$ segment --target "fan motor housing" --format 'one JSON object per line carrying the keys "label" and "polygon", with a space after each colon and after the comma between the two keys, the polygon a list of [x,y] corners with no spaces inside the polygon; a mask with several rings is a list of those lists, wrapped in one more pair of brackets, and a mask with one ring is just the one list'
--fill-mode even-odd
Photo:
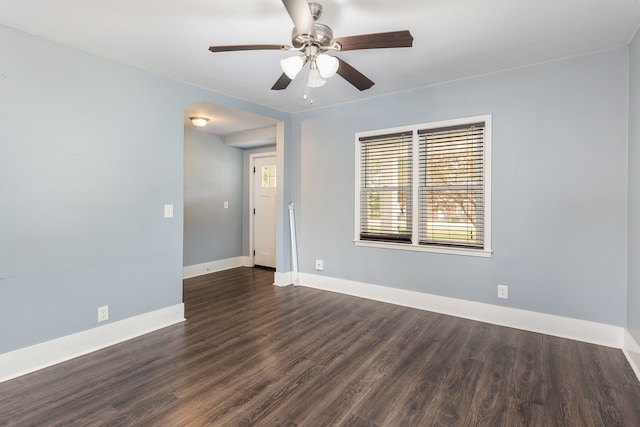
{"label": "fan motor housing", "polygon": [[292,44],[295,48],[299,48],[306,45],[313,44],[324,47],[328,46],[333,38],[333,32],[331,28],[327,25],[315,22],[317,23],[314,23],[316,35],[314,39],[310,34],[299,34],[295,27],[293,28],[292,33]]}

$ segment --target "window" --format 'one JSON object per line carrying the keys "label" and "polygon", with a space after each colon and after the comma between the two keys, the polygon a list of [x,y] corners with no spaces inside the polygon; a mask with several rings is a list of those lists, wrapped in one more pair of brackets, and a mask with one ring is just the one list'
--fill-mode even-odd
{"label": "window", "polygon": [[357,180],[356,223],[355,243],[359,245],[485,256],[490,256],[490,115],[471,118],[419,125],[380,131],[364,132],[356,135]]}
{"label": "window", "polygon": [[261,184],[262,188],[267,188],[276,187],[276,165],[266,165],[261,167]]}
{"label": "window", "polygon": [[361,217],[361,229],[360,238],[364,240],[410,242],[412,226],[412,132],[376,136],[369,138],[365,137],[360,140],[361,146],[361,174],[362,184],[360,189]]}

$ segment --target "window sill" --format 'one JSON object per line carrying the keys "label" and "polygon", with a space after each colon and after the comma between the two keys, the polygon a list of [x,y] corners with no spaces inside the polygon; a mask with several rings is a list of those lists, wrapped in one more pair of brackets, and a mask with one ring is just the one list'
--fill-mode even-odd
{"label": "window sill", "polygon": [[410,251],[436,253],[454,255],[471,256],[478,257],[491,258],[493,250],[488,249],[479,250],[473,249],[439,247],[411,244],[407,244],[383,242],[366,241],[358,240],[354,240],[354,244],[357,246],[378,248],[385,249],[403,250]]}

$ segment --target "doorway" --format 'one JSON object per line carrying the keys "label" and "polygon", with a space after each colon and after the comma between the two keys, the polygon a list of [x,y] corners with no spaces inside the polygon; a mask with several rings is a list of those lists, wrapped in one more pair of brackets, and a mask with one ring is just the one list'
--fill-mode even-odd
{"label": "doorway", "polygon": [[253,154],[250,157],[250,224],[252,264],[272,268],[276,268],[276,225],[278,174],[276,152]]}
{"label": "doorway", "polygon": [[[254,242],[253,219],[249,207],[253,208],[253,176],[247,173],[253,155],[277,154],[276,159],[281,163],[284,135],[284,123],[272,118],[204,101],[186,108],[183,113],[185,157],[184,173],[183,278],[193,277],[231,268],[254,265]],[[269,241],[275,242],[280,233],[283,207],[276,208],[276,226]],[[262,264],[276,268],[278,259],[273,245],[268,251],[273,256],[271,261],[257,260]],[[195,128],[189,119],[194,116],[210,118],[204,127]],[[194,147],[194,143],[201,149],[193,155],[187,156],[188,150]],[[281,194],[277,195],[275,202],[282,204]],[[282,165],[277,163],[278,172],[282,177]],[[281,191],[281,182],[276,181],[277,191]],[[265,235],[263,241],[270,236]]]}

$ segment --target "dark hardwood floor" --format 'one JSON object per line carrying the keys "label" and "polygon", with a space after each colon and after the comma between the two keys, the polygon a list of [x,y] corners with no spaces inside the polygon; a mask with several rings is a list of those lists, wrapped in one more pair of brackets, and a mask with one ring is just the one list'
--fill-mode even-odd
{"label": "dark hardwood floor", "polygon": [[273,272],[261,269],[239,268],[184,281],[187,322],[0,384],[0,426],[15,426],[445,426],[640,426],[640,384],[620,350],[537,334],[306,288],[280,288],[272,286]]}

